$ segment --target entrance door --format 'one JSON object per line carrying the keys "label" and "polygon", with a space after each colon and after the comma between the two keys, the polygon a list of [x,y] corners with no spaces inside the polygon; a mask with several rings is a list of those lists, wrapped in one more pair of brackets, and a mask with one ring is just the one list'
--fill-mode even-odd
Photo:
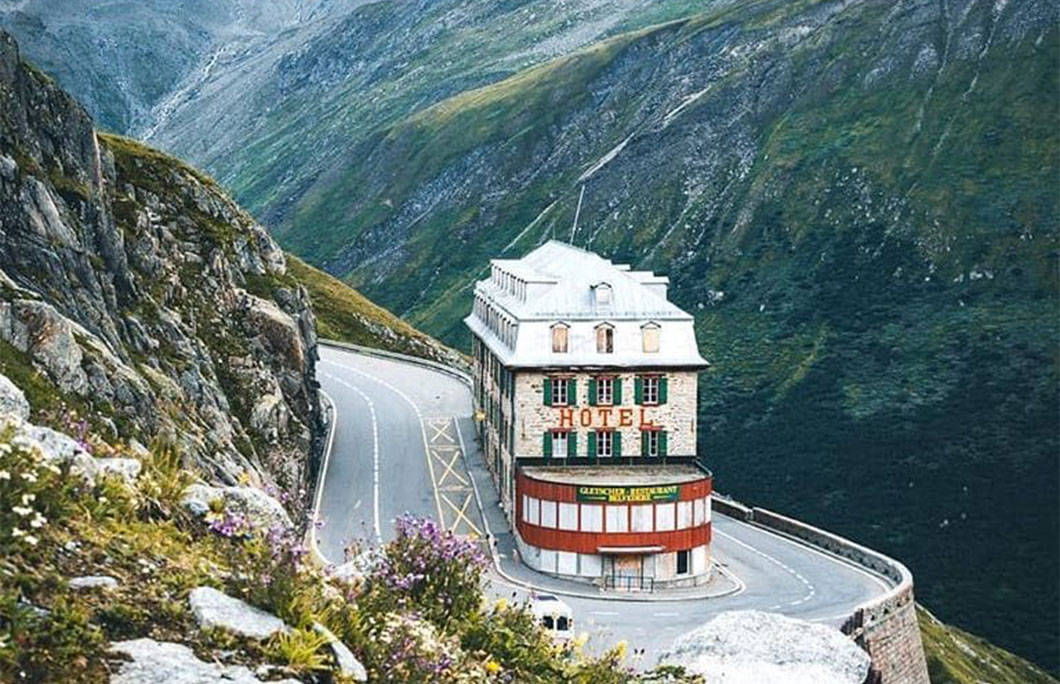
{"label": "entrance door", "polygon": [[630,590],[640,590],[644,573],[644,556],[637,554],[605,555],[605,572],[610,576],[612,586],[617,589]]}

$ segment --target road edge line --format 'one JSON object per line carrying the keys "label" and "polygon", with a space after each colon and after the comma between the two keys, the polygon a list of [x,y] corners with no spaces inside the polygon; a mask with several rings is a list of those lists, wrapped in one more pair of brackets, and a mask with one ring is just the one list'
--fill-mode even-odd
{"label": "road edge line", "polygon": [[337,405],[327,392],[319,387],[318,392],[327,402],[330,408],[330,419],[329,430],[320,471],[317,479],[316,488],[309,524],[309,548],[314,557],[323,565],[330,565],[329,561],[319,548],[316,532],[319,513],[319,507],[321,502],[333,445],[338,416]]}

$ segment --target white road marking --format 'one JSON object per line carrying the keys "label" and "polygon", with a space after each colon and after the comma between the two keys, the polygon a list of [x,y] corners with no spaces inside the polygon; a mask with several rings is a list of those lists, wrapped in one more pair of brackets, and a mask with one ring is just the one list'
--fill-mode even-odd
{"label": "white road marking", "polygon": [[715,530],[716,533],[744,547],[779,567],[802,583],[808,592],[801,598],[795,601],[785,604],[776,604],[766,609],[768,611],[775,611],[784,607],[793,607],[811,599],[816,593],[815,587],[804,577],[785,563],[753,546],[719,530]]}
{"label": "white road marking", "polygon": [[616,616],[620,614],[617,612],[609,611],[592,611],[592,615],[609,616]]}
{"label": "white road marking", "polygon": [[377,544],[382,547],[382,540],[380,514],[380,480],[378,423],[374,403],[368,395],[357,387],[332,374],[323,373],[323,375],[357,393],[368,405],[372,428],[373,446],[373,514],[374,530]]}
{"label": "white road marking", "polygon": [[429,443],[424,425],[424,418],[418,405],[401,390],[390,383],[376,376],[356,368],[323,358],[321,362],[336,366],[368,378],[391,390],[411,406],[418,420],[423,442],[425,459],[427,463],[433,490],[438,518],[440,524],[444,522],[440,497],[435,484],[435,475],[429,451]]}
{"label": "white road marking", "polygon": [[316,523],[319,516],[319,510],[326,479],[338,418],[338,412],[337,405],[327,392],[321,389],[321,393],[331,405],[333,414],[326,445],[318,489],[314,498],[313,509],[313,518],[309,534],[310,548],[325,565],[329,561],[320,550],[316,536],[317,527]]}
{"label": "white road marking", "polygon": [[658,617],[676,617],[680,614],[676,612],[657,612],[652,615]]}

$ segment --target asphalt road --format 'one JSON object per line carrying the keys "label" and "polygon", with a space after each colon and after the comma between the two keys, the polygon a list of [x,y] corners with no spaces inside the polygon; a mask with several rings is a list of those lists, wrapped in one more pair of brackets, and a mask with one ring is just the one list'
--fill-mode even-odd
{"label": "asphalt road", "polygon": [[[337,409],[336,430],[320,497],[319,516],[325,523],[317,535],[322,553],[332,562],[342,562],[344,549],[352,542],[371,544],[393,538],[392,520],[403,512],[432,517],[461,532],[482,532],[485,526],[473,496],[473,478],[488,510],[496,499],[489,478],[473,475],[482,459],[470,429],[471,397],[468,387],[450,375],[412,364],[322,346],[317,378]],[[645,663],[650,665],[675,637],[702,624],[719,611],[742,609],[759,609],[838,626],[855,606],[885,591],[889,585],[877,576],[796,541],[715,513],[712,551],[715,561],[728,571],[730,592],[724,596],[673,601],[609,600],[596,597],[562,597],[573,608],[578,631],[589,631],[598,650],[624,638],[632,649],[646,649]],[[495,595],[525,597],[526,591],[493,573],[490,591]],[[524,569],[518,578],[535,578],[543,591],[575,585],[555,581]],[[486,510],[494,535],[510,538],[508,530],[498,528],[499,512]],[[498,544],[506,563],[511,563],[502,543]]]}

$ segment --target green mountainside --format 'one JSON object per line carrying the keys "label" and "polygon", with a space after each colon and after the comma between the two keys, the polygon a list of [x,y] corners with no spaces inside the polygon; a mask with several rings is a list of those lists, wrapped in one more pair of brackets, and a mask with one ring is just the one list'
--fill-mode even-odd
{"label": "green mountainside", "polygon": [[980,684],[987,681],[993,684],[1054,684],[1057,680],[1025,660],[993,645],[980,638],[941,622],[926,610],[919,608],[917,614],[932,684]]}
{"label": "green mountainside", "polygon": [[379,131],[350,154],[354,162],[320,176],[275,232],[288,248],[348,279],[374,300],[451,344],[467,344],[460,318],[489,257],[521,254],[552,235],[569,239],[581,189],[586,189],[574,244],[672,276],[674,301],[696,314],[702,352],[715,366],[702,380],[703,451],[725,491],[827,526],[904,559],[915,572],[921,597],[942,616],[1057,669],[1058,496],[1057,297],[1058,20],[1046,3],[776,2],[761,0],[631,32],[422,109]]}

